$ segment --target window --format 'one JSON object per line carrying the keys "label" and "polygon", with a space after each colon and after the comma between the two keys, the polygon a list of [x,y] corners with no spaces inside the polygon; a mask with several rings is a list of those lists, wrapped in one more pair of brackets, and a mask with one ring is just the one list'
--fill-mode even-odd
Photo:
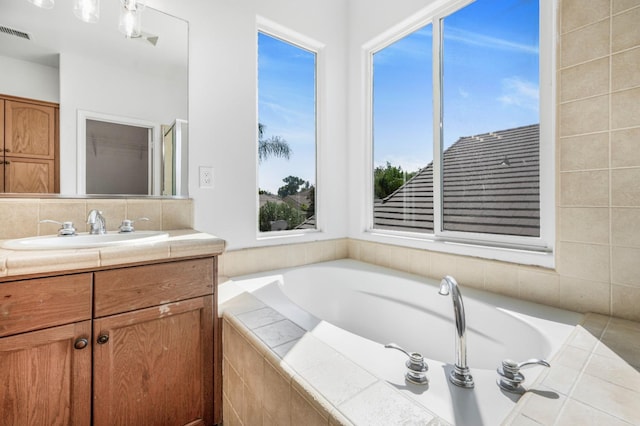
{"label": "window", "polygon": [[373,101],[374,201],[374,225],[379,229],[396,229],[421,232],[433,232],[433,169],[427,166],[431,161],[433,153],[433,136],[432,43],[432,25],[427,25],[373,55]]}
{"label": "window", "polygon": [[503,1],[477,0],[451,13],[431,16],[424,27],[372,52],[373,230],[396,233],[416,233],[440,240],[498,244],[544,251],[548,242],[541,240],[541,145],[539,17],[539,1],[507,0]]}
{"label": "window", "polygon": [[263,32],[258,31],[258,193],[259,203],[258,226],[259,232],[270,232],[309,229],[316,229],[316,53],[310,50]]}

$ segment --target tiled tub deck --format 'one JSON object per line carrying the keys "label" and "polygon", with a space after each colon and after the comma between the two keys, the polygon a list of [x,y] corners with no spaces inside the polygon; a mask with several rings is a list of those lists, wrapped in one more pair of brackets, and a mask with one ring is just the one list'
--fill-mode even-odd
{"label": "tiled tub deck", "polygon": [[[394,425],[399,424],[443,425],[447,422],[403,395],[386,381],[377,378],[348,358],[249,294],[244,293],[223,303],[224,393],[224,425],[353,425]],[[628,426],[640,424],[640,332],[640,323],[587,313],[551,362],[552,367],[545,370],[536,382],[529,385],[528,390],[502,424],[508,425],[555,425],[600,424]]]}

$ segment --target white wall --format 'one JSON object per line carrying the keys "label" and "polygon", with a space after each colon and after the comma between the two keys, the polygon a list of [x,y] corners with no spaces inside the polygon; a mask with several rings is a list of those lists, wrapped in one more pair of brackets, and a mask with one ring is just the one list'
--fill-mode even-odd
{"label": "white wall", "polygon": [[77,153],[77,110],[132,118],[162,124],[170,124],[177,118],[187,117],[187,102],[184,96],[185,81],[170,80],[152,73],[139,74],[117,66],[117,64],[109,64],[63,52],[60,57],[60,137],[61,193],[76,193],[77,183],[76,169]]}
{"label": "white wall", "polygon": [[52,102],[59,103],[59,73],[57,68],[20,60],[4,56],[0,56],[0,67],[2,78],[0,78],[0,94],[9,95]]}
{"label": "white wall", "polygon": [[[347,173],[346,146],[346,2],[342,0],[240,0],[226,1],[190,0],[184,3],[166,0],[149,0],[149,5],[188,20],[190,33],[189,72],[190,196],[194,198],[195,228],[225,238],[230,249],[264,245],[337,238],[346,236]],[[319,125],[320,143],[318,179],[318,206],[322,232],[277,239],[257,240],[256,226],[257,204],[256,136],[257,126],[257,37],[256,18],[257,14],[325,45],[325,85],[319,88],[319,97],[324,101]],[[214,189],[198,189],[198,166],[212,166],[214,170]]]}

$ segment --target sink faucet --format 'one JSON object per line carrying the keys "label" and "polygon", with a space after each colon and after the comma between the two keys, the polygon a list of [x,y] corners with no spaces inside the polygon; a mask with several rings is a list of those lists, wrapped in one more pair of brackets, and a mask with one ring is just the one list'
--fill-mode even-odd
{"label": "sink faucet", "polygon": [[456,327],[456,358],[454,367],[449,376],[450,382],[457,386],[465,388],[474,388],[474,383],[473,378],[470,373],[467,363],[466,344],[466,324],[463,300],[456,280],[450,276],[445,276],[442,280],[440,286],[439,295],[452,295]]}
{"label": "sink faucet", "polygon": [[91,226],[89,233],[92,234],[106,234],[106,219],[102,216],[102,212],[96,209],[92,209],[89,213],[87,220],[87,224]]}

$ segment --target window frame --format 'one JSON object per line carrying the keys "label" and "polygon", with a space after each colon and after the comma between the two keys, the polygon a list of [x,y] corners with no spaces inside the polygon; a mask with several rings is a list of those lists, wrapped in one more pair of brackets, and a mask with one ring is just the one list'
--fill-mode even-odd
{"label": "window frame", "polygon": [[256,28],[255,32],[256,40],[256,59],[258,55],[258,34],[261,33],[315,54],[315,83],[314,87],[315,97],[315,205],[316,229],[298,229],[262,232],[259,228],[259,216],[260,208],[259,185],[258,136],[258,123],[259,119],[258,108],[259,97],[258,70],[258,62],[256,61],[256,128],[255,149],[256,183],[255,187],[256,197],[256,205],[254,222],[257,242],[292,237],[301,237],[308,234],[323,232],[324,226],[322,208],[324,197],[324,193],[320,184],[321,174],[321,157],[322,153],[321,144],[321,121],[324,114],[324,103],[319,95],[320,89],[324,86],[325,72],[325,66],[324,44],[259,15],[256,18]]}
{"label": "window frame", "polygon": [[[442,230],[442,85],[442,32],[441,23],[443,18],[472,3],[475,0],[442,0],[382,34],[363,46],[362,51],[365,75],[365,128],[364,135],[366,143],[366,211],[365,234],[372,240],[456,254],[468,255],[504,261],[536,265],[551,268],[555,266],[554,252],[555,234],[555,89],[556,85],[555,78],[556,61],[554,48],[557,37],[555,30],[557,0],[539,0],[539,50],[540,140],[540,237],[487,234]],[[429,24],[432,26],[433,130],[434,234],[420,232],[379,229],[374,227],[373,166],[373,55],[404,37]]]}

